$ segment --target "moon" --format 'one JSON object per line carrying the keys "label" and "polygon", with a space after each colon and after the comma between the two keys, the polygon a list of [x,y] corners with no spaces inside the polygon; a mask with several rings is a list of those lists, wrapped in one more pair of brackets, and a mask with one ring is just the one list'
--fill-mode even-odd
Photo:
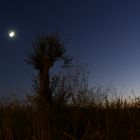
{"label": "moon", "polygon": [[9,31],[9,33],[8,34],[10,38],[14,38],[16,34],[15,31]]}

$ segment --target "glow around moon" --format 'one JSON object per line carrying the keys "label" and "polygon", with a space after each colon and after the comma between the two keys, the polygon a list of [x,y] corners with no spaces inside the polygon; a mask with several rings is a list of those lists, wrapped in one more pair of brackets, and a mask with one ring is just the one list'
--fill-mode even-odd
{"label": "glow around moon", "polygon": [[14,31],[9,31],[9,33],[8,33],[10,38],[14,38],[16,34]]}

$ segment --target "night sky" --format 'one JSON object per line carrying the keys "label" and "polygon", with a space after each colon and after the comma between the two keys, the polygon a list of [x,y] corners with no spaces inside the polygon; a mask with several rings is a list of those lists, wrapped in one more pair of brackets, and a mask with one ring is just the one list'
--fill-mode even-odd
{"label": "night sky", "polygon": [[[6,95],[10,92],[22,91],[17,94],[20,94],[25,91],[30,91],[32,82],[32,77],[34,73],[32,67],[23,61],[26,57],[25,50],[31,50],[32,44],[35,40],[38,33],[45,35],[48,35],[55,32],[58,32],[62,40],[68,40],[66,44],[67,53],[75,58],[80,60],[83,63],[88,65],[90,70],[90,85],[94,85],[99,84],[105,87],[112,87],[120,89],[124,88],[133,89],[138,93],[140,90],[140,0],[43,0],[1,0],[0,5],[0,95]],[[9,30],[16,30],[16,37],[12,39],[8,37]]]}

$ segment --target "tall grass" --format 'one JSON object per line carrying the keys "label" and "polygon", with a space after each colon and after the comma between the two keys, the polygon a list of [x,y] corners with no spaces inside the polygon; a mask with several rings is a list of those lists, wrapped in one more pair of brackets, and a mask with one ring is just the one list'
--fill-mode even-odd
{"label": "tall grass", "polygon": [[[0,139],[5,140],[119,140],[123,139],[132,140],[140,139],[140,98],[135,98],[128,101],[120,98],[114,98],[114,100],[110,100],[107,96],[98,97],[90,98],[89,101],[85,95],[83,97],[75,98],[75,102],[77,99],[77,103],[71,101],[67,103],[61,104],[55,100],[52,105],[48,105],[45,100],[40,98],[37,96],[32,96],[28,97],[28,101],[24,103],[16,99],[12,100],[8,99],[8,101],[5,100],[1,100],[0,107]],[[97,98],[100,102],[96,102]]]}

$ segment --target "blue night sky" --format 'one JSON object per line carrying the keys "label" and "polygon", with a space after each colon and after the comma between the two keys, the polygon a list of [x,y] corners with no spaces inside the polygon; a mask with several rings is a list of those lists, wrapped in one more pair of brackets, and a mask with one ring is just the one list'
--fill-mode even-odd
{"label": "blue night sky", "polygon": [[[43,0],[1,0],[0,7],[0,95],[6,95],[10,92],[15,92],[18,88],[22,91],[31,89],[33,70],[31,66],[26,64],[24,60],[26,57],[25,50],[31,50],[32,44],[35,40],[38,33],[48,35],[54,32],[58,32],[63,40],[67,39],[69,40],[66,44],[67,54],[71,55],[82,62],[80,63],[88,64],[91,73],[90,84],[93,85],[99,84],[106,87],[110,86],[121,89],[122,88],[133,89],[139,92],[140,90],[140,0]],[[12,29],[16,31],[17,35],[13,40],[8,37],[8,31]]]}

